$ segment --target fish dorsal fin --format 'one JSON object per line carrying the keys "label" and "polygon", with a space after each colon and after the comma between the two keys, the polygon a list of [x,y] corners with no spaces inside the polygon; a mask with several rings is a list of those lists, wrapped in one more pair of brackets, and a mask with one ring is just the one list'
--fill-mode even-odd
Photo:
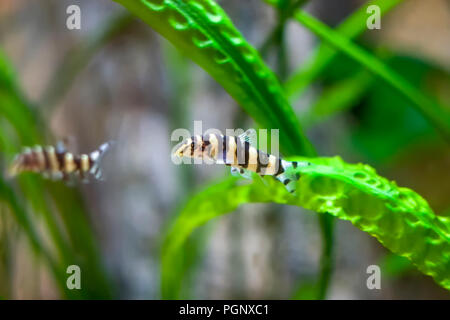
{"label": "fish dorsal fin", "polygon": [[256,148],[257,147],[256,142],[257,144],[257,137],[256,130],[252,128],[250,128],[242,134],[238,136],[239,139],[243,141],[247,142],[252,146]]}

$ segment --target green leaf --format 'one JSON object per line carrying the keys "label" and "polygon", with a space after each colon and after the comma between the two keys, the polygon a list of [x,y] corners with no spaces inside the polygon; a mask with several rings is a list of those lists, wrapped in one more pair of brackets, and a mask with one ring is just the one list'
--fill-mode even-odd
{"label": "green leaf", "polygon": [[162,267],[162,286],[163,298],[176,298],[179,291],[180,278],[176,271],[176,266],[180,265],[181,251],[186,240],[195,229],[214,218],[233,211],[244,203],[269,202],[299,206],[322,214],[327,213],[350,222],[357,227],[373,236],[388,249],[397,254],[407,258],[422,272],[433,277],[437,283],[450,290],[450,219],[446,217],[436,216],[425,200],[412,190],[400,187],[388,180],[377,175],[373,168],[362,164],[347,164],[338,157],[332,158],[297,158],[292,160],[312,162],[311,166],[297,168],[301,176],[296,189],[298,196],[293,196],[287,192],[284,186],[272,177],[256,178],[250,183],[244,184],[242,180],[231,178],[211,186],[191,198],[168,233],[163,246]]}
{"label": "green leaf", "polygon": [[395,254],[389,253],[380,260],[379,264],[381,268],[383,275],[393,278],[394,277],[399,277],[410,271],[414,268],[410,261],[406,258]]}
{"label": "green leaf", "polygon": [[[318,78],[331,62],[338,56],[340,52],[332,46],[325,40],[314,52],[293,74],[284,84],[287,95],[296,101],[305,88]],[[380,16],[384,15],[404,1],[402,0],[373,0],[366,3],[348,17],[336,28],[336,32],[350,39],[355,39],[367,30],[367,14],[366,10],[369,5],[378,5],[380,9]]]}
{"label": "green leaf", "polygon": [[363,70],[326,88],[310,108],[305,111],[305,113],[300,116],[303,127],[309,127],[337,113],[339,113],[353,106],[359,102],[370,87],[373,81],[373,79],[369,73]]}
{"label": "green leaf", "polygon": [[357,61],[374,74],[390,85],[410,101],[415,108],[439,131],[445,140],[450,141],[450,112],[442,107],[435,101],[429,97],[423,94],[401,76],[390,68],[385,64],[374,56],[349,40],[349,39],[338,32],[332,29],[308,14],[300,10],[294,15],[295,19],[317,35],[325,40],[353,59]]}
{"label": "green leaf", "polygon": [[302,132],[296,116],[284,95],[283,89],[275,75],[264,63],[257,52],[242,36],[232,23],[226,14],[215,1],[207,0],[184,1],[180,0],[114,0],[139,17],[203,68],[228,92],[261,127],[269,129],[280,129],[280,146],[283,153],[289,155],[314,155],[315,151]]}
{"label": "green leaf", "polygon": [[[362,98],[364,104],[355,115],[357,118],[352,127],[349,135],[345,141],[350,141],[355,149],[361,153],[367,161],[371,163],[386,164],[406,150],[421,144],[435,144],[441,142],[440,138],[430,123],[415,109],[410,107],[411,102],[396,90],[379,79],[373,78],[370,86]],[[405,77],[421,91],[426,92],[428,83],[442,83],[449,78],[447,74],[441,74],[436,67],[418,59],[408,57],[394,56],[386,61],[390,68]],[[445,144],[441,144],[445,149]]]}

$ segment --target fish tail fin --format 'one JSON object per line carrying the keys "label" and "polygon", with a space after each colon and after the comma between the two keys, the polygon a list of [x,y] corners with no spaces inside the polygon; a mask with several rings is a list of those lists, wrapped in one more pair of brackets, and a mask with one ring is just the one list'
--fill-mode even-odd
{"label": "fish tail fin", "polygon": [[104,180],[103,173],[101,166],[102,160],[105,155],[108,151],[115,143],[115,141],[109,141],[100,145],[98,149],[90,153],[90,157],[93,162],[93,163],[89,172],[94,176],[94,178],[101,181]]}

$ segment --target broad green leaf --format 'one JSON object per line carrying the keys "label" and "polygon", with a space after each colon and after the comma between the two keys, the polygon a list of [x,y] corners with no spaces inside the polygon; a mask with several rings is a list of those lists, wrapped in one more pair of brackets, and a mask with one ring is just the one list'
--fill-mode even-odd
{"label": "broad green leaf", "polygon": [[289,155],[301,154],[310,156],[315,154],[311,145],[302,132],[297,119],[284,94],[283,89],[274,74],[264,63],[257,52],[242,36],[225,13],[215,1],[209,0],[115,0],[144,21],[173,44],[210,74],[229,93],[260,126],[269,129],[280,129],[280,146],[283,153]]}
{"label": "broad green leaf", "polygon": [[256,176],[250,184],[239,179],[231,178],[211,186],[190,199],[169,232],[163,248],[162,265],[162,290],[164,298],[176,298],[179,291],[180,280],[174,266],[180,265],[181,251],[186,240],[195,229],[216,217],[233,211],[244,203],[269,202],[299,206],[322,214],[327,213],[341,219],[349,221],[357,227],[373,236],[388,249],[397,254],[407,258],[422,272],[433,277],[437,283],[450,290],[450,219],[446,217],[436,216],[425,200],[412,190],[400,187],[395,183],[377,175],[373,168],[362,164],[347,164],[338,157],[332,158],[295,158],[299,161],[309,161],[313,165],[297,169],[301,176],[296,189],[298,196],[293,196],[287,192],[283,185],[271,177],[260,178]]}

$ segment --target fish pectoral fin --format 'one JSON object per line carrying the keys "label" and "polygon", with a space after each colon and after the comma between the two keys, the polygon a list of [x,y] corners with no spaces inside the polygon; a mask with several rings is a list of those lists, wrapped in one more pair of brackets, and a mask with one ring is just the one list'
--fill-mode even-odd
{"label": "fish pectoral fin", "polygon": [[252,179],[252,172],[248,170],[241,168],[231,167],[231,173],[233,176],[242,177],[246,179]]}

